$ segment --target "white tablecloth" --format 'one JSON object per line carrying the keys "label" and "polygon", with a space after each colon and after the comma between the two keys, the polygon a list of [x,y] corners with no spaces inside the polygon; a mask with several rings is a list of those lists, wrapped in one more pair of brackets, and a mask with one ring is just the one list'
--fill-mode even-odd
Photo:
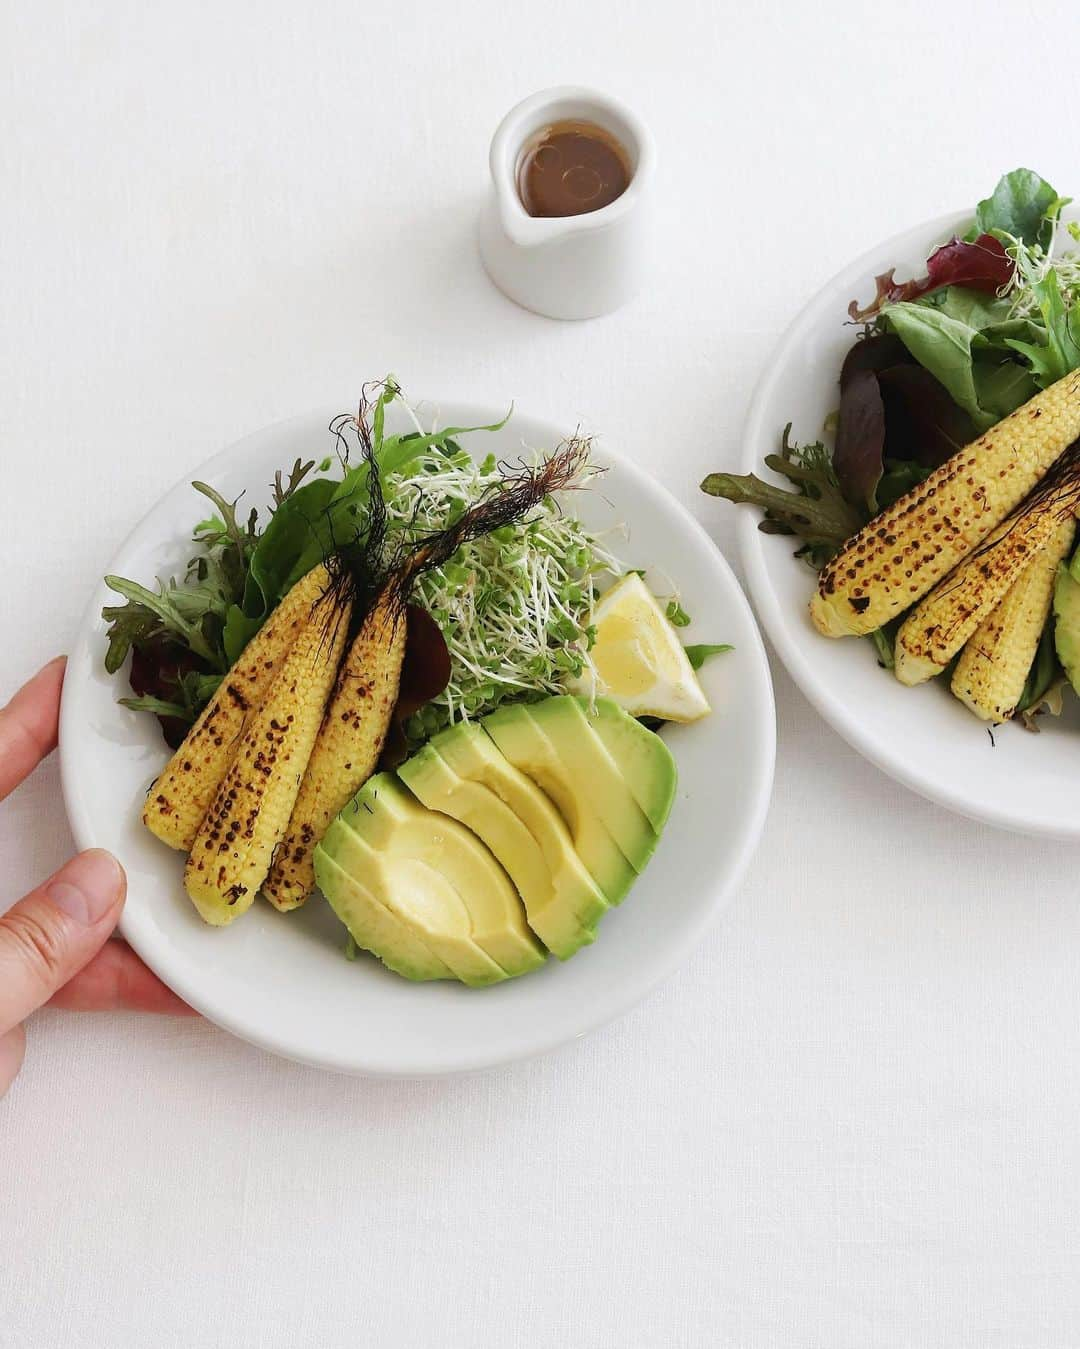
{"label": "white tablecloth", "polygon": [[[731,557],[732,508],[697,494],[704,472],[733,462],[751,386],[787,320],[833,271],[882,235],[985,195],[1001,171],[1028,162],[1064,191],[1080,191],[1074,109],[1079,22],[1075,6],[965,3],[758,5],[699,0],[430,5],[414,0],[156,4],[0,1],[0,693],[68,643],[89,588],[120,539],[168,484],[239,434],[308,407],[354,400],[361,381],[393,369],[412,392],[502,401],[598,427],[688,502]],[[1080,1021],[1078,849],[1024,841],[947,816],[891,783],[824,726],[778,668],[779,755],[774,804],[757,859],[740,893],[677,977],[621,1022],[547,1059],[464,1080],[392,1083],[336,1078],[272,1059],[205,1024],[45,1013],[32,1020],[27,1068],[0,1110],[0,1345],[5,1349],[334,1349],[338,1346],[818,1349],[1060,1349],[1080,1343]],[[642,298],[609,320],[567,327],[517,311],[489,286],[474,255],[474,222],[493,125],[519,96],[565,79],[604,85],[633,102],[656,131],[664,250]],[[70,845],[52,762],[0,810],[4,892],[10,901],[66,856]]]}

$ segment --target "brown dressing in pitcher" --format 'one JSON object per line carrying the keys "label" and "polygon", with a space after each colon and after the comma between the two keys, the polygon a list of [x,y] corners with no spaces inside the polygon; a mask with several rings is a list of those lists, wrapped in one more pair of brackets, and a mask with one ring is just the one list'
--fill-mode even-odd
{"label": "brown dressing in pitcher", "polygon": [[527,213],[533,217],[563,217],[591,213],[610,204],[621,196],[629,184],[631,173],[626,152],[614,136],[595,123],[577,120],[566,120],[550,125],[534,135],[526,144],[520,157],[517,176],[518,194]]}

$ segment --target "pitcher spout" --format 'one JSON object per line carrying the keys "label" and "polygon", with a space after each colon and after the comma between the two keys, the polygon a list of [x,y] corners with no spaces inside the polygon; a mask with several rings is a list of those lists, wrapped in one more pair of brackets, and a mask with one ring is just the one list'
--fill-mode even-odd
{"label": "pitcher spout", "polygon": [[516,187],[504,181],[496,184],[495,188],[500,222],[505,235],[515,247],[528,249],[535,248],[574,231],[575,218],[550,218],[532,217],[524,209],[517,194]]}

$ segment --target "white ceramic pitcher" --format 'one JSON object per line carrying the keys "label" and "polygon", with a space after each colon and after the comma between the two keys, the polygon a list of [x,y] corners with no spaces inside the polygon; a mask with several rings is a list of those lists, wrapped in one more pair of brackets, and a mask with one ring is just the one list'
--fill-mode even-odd
{"label": "white ceramic pitcher", "polygon": [[[651,136],[639,118],[620,101],[591,89],[568,86],[541,91],[520,103],[507,114],[494,134],[490,150],[491,189],[480,222],[480,251],[485,268],[496,285],[513,301],[542,315],[562,319],[582,319],[608,313],[625,303],[638,290],[646,270],[651,241],[650,210],[655,153]],[[518,174],[522,152],[535,133],[564,120],[588,121],[600,126],[624,146],[632,173],[626,190],[612,203],[588,214],[552,218],[534,218],[526,212],[518,192]]]}

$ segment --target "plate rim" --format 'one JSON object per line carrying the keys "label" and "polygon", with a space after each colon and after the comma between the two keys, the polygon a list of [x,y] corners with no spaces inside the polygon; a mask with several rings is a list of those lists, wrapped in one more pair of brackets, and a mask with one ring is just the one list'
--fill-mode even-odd
{"label": "plate rim", "polygon": [[[677,512],[683,524],[709,551],[730,585],[735,605],[743,608],[763,696],[762,742],[748,821],[724,881],[711,889],[708,903],[684,926],[665,957],[644,978],[631,983],[573,1031],[534,1036],[520,1051],[485,1053],[482,1048],[468,1056],[457,1055],[453,1064],[411,1064],[398,1068],[364,1062],[362,1053],[347,1063],[338,1055],[302,1052],[286,1047],[278,1034],[245,1023],[224,1003],[158,963],[156,951],[143,944],[136,914],[125,907],[117,929],[145,963],[185,1001],[208,1020],[242,1040],[279,1057],[336,1073],[391,1079],[419,1079],[475,1073],[538,1057],[602,1028],[635,1007],[682,964],[742,884],[761,837],[772,799],[776,751],[776,714],[774,688],[767,652],[751,605],[726,557],[703,526],[667,487],[629,457],[603,443],[599,455],[646,492],[662,497]],[[317,407],[263,425],[239,437],[191,467],[159,493],[112,552],[107,566],[111,569],[140,536],[148,518],[168,497],[189,486],[192,478],[212,478],[248,442],[294,426],[325,425],[342,410]],[[84,812],[75,786],[77,734],[72,732],[76,695],[66,684],[58,723],[61,790],[68,819],[78,849],[95,846],[92,823]],[[99,579],[87,599],[70,649],[73,654],[91,650],[100,615],[103,584]],[[455,416],[469,412],[468,424],[481,424],[471,414],[489,420],[494,407],[472,399],[442,399],[428,395],[412,406],[455,410]],[[513,404],[512,414],[564,437],[575,433],[556,419]]]}
{"label": "plate rim", "polygon": [[[899,755],[898,751],[867,733],[840,698],[834,696],[804,657],[791,633],[791,620],[770,580],[764,541],[771,537],[758,530],[758,514],[740,509],[735,524],[736,540],[756,614],[784,667],[805,698],[843,740],[892,779],[931,802],[965,818],[1021,835],[1070,842],[1080,838],[1080,820],[1072,831],[1041,821],[1035,814],[1020,820],[1011,809],[971,804],[960,791],[942,782],[930,781]],[[875,270],[882,254],[891,249],[900,250],[918,237],[932,242],[936,237],[961,230],[972,219],[971,210],[947,212],[887,236],[833,274],[806,300],[772,349],[769,361],[756,382],[744,423],[740,471],[760,472],[762,446],[768,443],[769,429],[765,424],[766,409],[782,371],[803,336],[804,322],[825,296]]]}

